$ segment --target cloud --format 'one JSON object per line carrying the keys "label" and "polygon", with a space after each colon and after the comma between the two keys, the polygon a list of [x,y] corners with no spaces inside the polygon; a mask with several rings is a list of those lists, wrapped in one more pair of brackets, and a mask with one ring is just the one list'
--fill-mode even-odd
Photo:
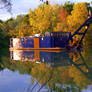
{"label": "cloud", "polygon": [[[19,14],[27,14],[30,7],[32,10],[35,8],[40,4],[39,0],[13,0],[12,3],[13,4],[12,9],[13,17],[17,16]],[[7,19],[11,17],[12,16],[8,13],[4,11],[0,11],[0,19],[6,20]]]}
{"label": "cloud", "polygon": [[[13,17],[17,16],[19,14],[27,14],[30,7],[32,10],[35,8],[41,3],[40,0],[12,0],[13,7],[12,8]],[[10,18],[11,15],[9,13],[5,12],[5,8],[4,11],[1,11],[0,9],[0,19],[6,20],[6,19]],[[52,5],[53,4],[58,3],[58,4],[62,4],[68,0],[51,0]],[[79,2],[89,2],[92,0],[71,0],[73,1],[69,0],[72,2],[76,2],[74,3]]]}
{"label": "cloud", "polygon": [[0,10],[0,19],[4,20],[8,20],[7,19],[11,18],[11,15],[7,12],[4,10]]}

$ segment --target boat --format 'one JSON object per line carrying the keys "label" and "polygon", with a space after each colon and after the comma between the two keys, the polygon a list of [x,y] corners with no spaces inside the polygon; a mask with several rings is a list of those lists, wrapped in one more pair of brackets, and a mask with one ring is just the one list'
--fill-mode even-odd
{"label": "boat", "polygon": [[17,38],[11,38],[10,41],[10,50],[57,50],[64,49],[68,46],[70,37],[71,37],[71,33],[69,32],[47,32],[43,35],[39,35],[39,37],[36,33],[36,36],[23,37]]}
{"label": "boat", "polygon": [[[92,16],[91,16],[75,31],[72,35],[71,32],[61,32],[63,31],[59,32],[47,32],[43,35],[36,34],[35,36],[24,37],[16,38],[11,38],[10,41],[10,50],[59,50],[66,49],[70,50],[74,48],[79,49],[80,49],[83,39],[84,38],[87,31],[89,27],[89,26],[92,22]],[[77,40],[73,38],[77,36],[78,35],[80,35],[81,38],[76,41]],[[85,26],[85,29],[82,33],[81,31],[82,27],[83,29]],[[69,42],[71,41],[72,43],[70,44]],[[73,43],[75,44],[72,44]]]}

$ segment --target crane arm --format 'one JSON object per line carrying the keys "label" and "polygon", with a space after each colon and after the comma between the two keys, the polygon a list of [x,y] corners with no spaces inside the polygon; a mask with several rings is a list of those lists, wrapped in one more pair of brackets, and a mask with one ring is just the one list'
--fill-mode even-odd
{"label": "crane arm", "polygon": [[[92,16],[88,18],[79,28],[75,31],[73,35],[72,34],[70,39],[73,40],[73,37],[76,35],[82,35],[81,39],[79,43],[80,44],[81,44],[84,37],[89,27],[89,26],[92,22]],[[84,26],[85,28],[84,32],[79,32]]]}

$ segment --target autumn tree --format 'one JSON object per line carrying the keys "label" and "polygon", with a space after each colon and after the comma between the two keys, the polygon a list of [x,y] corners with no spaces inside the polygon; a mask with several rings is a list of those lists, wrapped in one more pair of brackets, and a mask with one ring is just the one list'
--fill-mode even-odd
{"label": "autumn tree", "polygon": [[5,28],[7,29],[8,36],[9,35],[13,37],[17,37],[30,36],[32,32],[31,33],[31,29],[29,23],[29,19],[28,15],[18,15],[16,19],[10,19],[5,22],[5,24],[7,24]]}
{"label": "autumn tree", "polygon": [[19,26],[20,25],[24,17],[24,15],[18,15],[16,18],[16,19],[11,18],[7,20],[4,22],[5,26],[5,30],[9,36],[16,37],[18,34],[18,30],[16,29],[18,25]]}
{"label": "autumn tree", "polygon": [[57,18],[58,16],[58,22],[56,28],[53,30],[58,31],[68,31],[66,30],[67,28],[67,19],[68,13],[64,8],[60,8],[58,14]]}
{"label": "autumn tree", "polygon": [[21,37],[30,36],[32,33],[31,26],[30,28],[29,21],[29,16],[27,15],[25,15],[19,25],[17,25],[15,30],[17,34],[16,35],[17,37]]}
{"label": "autumn tree", "polygon": [[72,11],[70,16],[68,16],[67,21],[69,27],[69,31],[73,32],[72,33],[76,31],[85,21],[88,17],[88,11],[85,3],[78,3],[74,5],[73,10],[74,11]]}
{"label": "autumn tree", "polygon": [[45,4],[41,5],[39,7],[33,11],[30,9],[29,12],[29,17],[30,25],[32,28],[34,34],[37,33],[43,33],[47,31],[50,32],[52,32],[54,28],[55,27],[57,22],[57,18],[58,6],[44,5]]}

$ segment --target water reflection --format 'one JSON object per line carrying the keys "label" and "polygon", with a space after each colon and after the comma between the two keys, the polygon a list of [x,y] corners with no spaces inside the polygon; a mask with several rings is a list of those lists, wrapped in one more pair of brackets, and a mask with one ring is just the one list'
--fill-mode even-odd
{"label": "water reflection", "polygon": [[29,51],[17,50],[13,50],[15,51],[11,51],[10,54],[12,60],[18,60],[25,61],[29,61],[39,63],[45,62],[44,63],[49,65],[52,66],[71,66],[72,65],[71,58],[70,60],[68,52],[64,51],[52,51],[54,52],[50,51],[41,51],[37,50],[33,51]]}
{"label": "water reflection", "polygon": [[[92,82],[92,57],[91,59],[92,53],[92,49],[90,50],[86,50],[82,52],[75,52],[57,51],[52,51],[54,52],[48,51],[23,51],[21,50],[11,51],[10,54],[11,59],[7,58],[6,56],[2,56],[1,60],[0,65],[3,70],[7,68],[8,70],[13,71],[11,75],[12,76],[17,71],[19,77],[22,78],[21,74],[22,75],[24,75],[31,76],[29,80],[30,84],[29,83],[27,84],[25,90],[22,92],[91,92],[92,86],[91,88]],[[13,84],[12,89],[15,88],[16,84]],[[26,80],[26,78],[23,80],[22,81]],[[24,85],[23,87],[22,85],[23,89],[24,89]],[[5,75],[6,77],[8,76],[6,75]],[[21,84],[23,85],[23,83]],[[5,92],[4,90],[3,92]]]}

